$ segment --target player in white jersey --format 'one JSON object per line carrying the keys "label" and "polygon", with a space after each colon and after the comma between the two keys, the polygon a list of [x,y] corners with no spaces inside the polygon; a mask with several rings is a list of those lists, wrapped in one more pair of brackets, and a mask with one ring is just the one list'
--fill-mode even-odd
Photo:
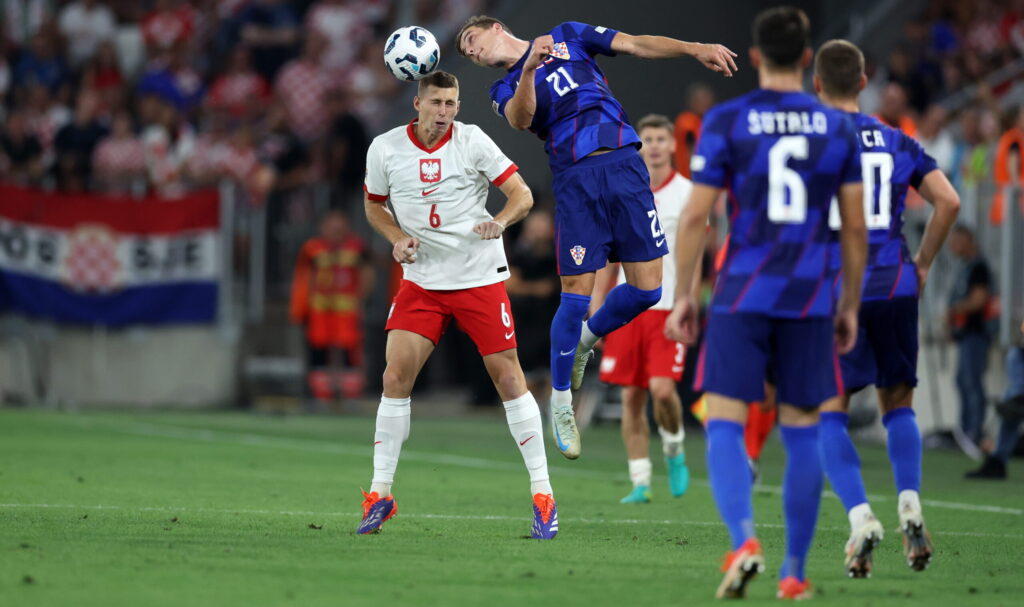
{"label": "player in white jersey", "polygon": [[[414,103],[418,119],[376,137],[368,150],[364,205],[370,225],[393,245],[393,258],[403,265],[404,278],[389,312],[387,327],[386,365],[374,439],[374,473],[370,493],[364,493],[364,516],[357,533],[373,533],[398,511],[391,490],[402,444],[408,438],[410,423],[410,394],[416,378],[452,318],[473,339],[503,402],[512,436],[517,442],[529,472],[534,513],[533,538],[552,539],[558,531],[557,514],[548,475],[539,407],[529,391],[518,359],[511,307],[503,282],[510,276],[500,236],[507,226],[525,217],[532,205],[532,195],[515,166],[479,127],[453,121],[459,110],[458,81],[453,75],[438,71],[420,80]],[[508,198],[504,209],[493,218],[484,207],[491,182]],[[389,199],[394,215],[385,205]]]}
{"label": "player in white jersey", "polygon": [[[633,490],[621,503],[648,503],[651,499],[652,464],[649,455],[649,426],[646,413],[647,394],[649,390],[665,457],[671,494],[678,497],[686,492],[690,480],[683,447],[682,407],[676,386],[682,375],[685,352],[683,344],[668,339],[663,332],[664,323],[672,308],[675,289],[675,268],[674,255],[663,257],[662,297],[658,302],[624,326],[606,336],[600,368],[601,381],[622,386],[622,436],[625,444]],[[675,229],[691,189],[691,182],[674,170],[671,163],[675,150],[673,124],[664,116],[651,114],[637,122],[637,131],[642,143],[640,153],[648,169],[655,204],[670,252],[675,250]],[[598,283],[591,304],[591,314],[599,307],[617,272],[619,284],[625,281],[624,274],[618,264],[610,264],[598,273]]]}

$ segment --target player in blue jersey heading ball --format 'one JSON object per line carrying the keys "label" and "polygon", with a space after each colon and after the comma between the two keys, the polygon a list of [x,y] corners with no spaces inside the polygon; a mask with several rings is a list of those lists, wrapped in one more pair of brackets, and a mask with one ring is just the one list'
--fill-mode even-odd
{"label": "player in blue jersey heading ball", "polygon": [[[697,303],[688,288],[699,259],[709,213],[722,191],[727,190],[731,242],[715,286],[703,345],[697,363],[695,387],[707,393],[707,462],[713,495],[732,542],[717,597],[744,597],[748,582],[764,568],[764,558],[755,533],[751,497],[752,481],[743,440],[749,402],[763,401],[765,373],[770,362],[775,377],[781,437],[787,456],[782,490],[787,541],[778,590],[779,598],[806,598],[811,592],[805,573],[805,562],[816,526],[823,480],[819,448],[819,406],[840,391],[838,354],[852,350],[856,337],[861,285],[867,250],[860,153],[854,123],[847,114],[827,107],[802,90],[802,71],[810,65],[809,22],[802,10],[780,6],[760,13],[754,22],[751,61],[758,70],[760,89],[714,107],[707,113],[691,164],[693,189],[678,226],[676,304],[665,325],[668,335],[692,343],[697,335]],[[832,284],[835,274],[830,265],[830,246],[835,237],[827,225],[831,200],[837,195],[842,224],[840,233],[843,285],[836,305]]]}
{"label": "player in blue jersey heading ball", "polygon": [[[861,475],[859,458],[847,430],[849,395],[872,384],[876,386],[898,498],[898,514],[907,562],[914,570],[923,571],[931,560],[932,548],[924,523],[919,495],[921,474],[922,442],[912,406],[918,354],[918,301],[932,263],[957,218],[960,197],[935,162],[914,139],[859,112],[858,94],[866,85],[863,54],[855,45],[844,40],[832,40],[820,47],[815,60],[814,88],[824,104],[848,113],[857,127],[864,179],[864,214],[869,233],[869,250],[859,317],[859,333],[855,349],[840,358],[845,391],[822,406],[820,434],[823,466],[833,488],[847,510],[852,532],[846,547],[846,566],[849,577],[869,577],[871,570],[873,548],[883,537],[883,528],[869,506]],[[936,208],[926,227],[917,254],[911,257],[902,229],[907,195],[912,186]],[[833,212],[829,225],[838,230],[839,216]]]}
{"label": "player in blue jersey heading ball", "polygon": [[[493,109],[516,129],[530,130],[544,140],[552,172],[556,209],[556,255],[562,289],[561,302],[551,324],[552,417],[556,444],[565,457],[576,459],[582,446],[573,413],[571,388],[578,390],[594,344],[601,337],[622,326],[661,299],[662,258],[668,251],[649,185],[648,170],[637,152],[641,142],[595,60],[596,55],[628,54],[644,58],[694,57],[711,69],[730,77],[736,70],[732,52],[722,45],[685,42],[661,36],[632,36],[613,29],[566,21],[531,42],[515,37],[503,23],[488,16],[471,17],[455,38],[459,52],[480,66],[506,69],[509,73],[490,87]],[[609,261],[621,261],[627,281],[611,291],[600,309],[584,324],[597,272]]]}

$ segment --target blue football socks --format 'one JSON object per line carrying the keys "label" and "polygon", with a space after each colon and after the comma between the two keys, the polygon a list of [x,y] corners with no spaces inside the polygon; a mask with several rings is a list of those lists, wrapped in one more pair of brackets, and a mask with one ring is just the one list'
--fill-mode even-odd
{"label": "blue football socks", "polygon": [[839,412],[825,412],[821,414],[820,431],[820,439],[821,461],[833,490],[838,495],[847,513],[855,506],[868,502],[861,474],[859,457],[847,430],[848,414]]}
{"label": "blue football socks", "polygon": [[754,536],[754,528],[752,506],[752,479],[749,471],[744,441],[744,429],[742,424],[730,420],[712,419],[707,422],[707,463],[712,492],[721,517],[726,525],[730,534],[733,550],[737,549],[749,538]]}
{"label": "blue football socks", "polygon": [[623,326],[632,320],[642,312],[658,302],[662,296],[662,290],[660,286],[652,290],[643,290],[626,283],[617,286],[610,291],[603,304],[588,321],[588,327],[591,332],[598,337],[602,337]]}
{"label": "blue football socks", "polygon": [[560,304],[552,320],[550,331],[550,352],[552,383],[553,388],[557,390],[570,390],[571,373],[577,346],[580,339],[583,320],[589,308],[590,296],[562,293]]}
{"label": "blue football socks", "polygon": [[916,420],[916,416],[913,409],[909,407],[899,407],[884,415],[882,421],[887,431],[887,448],[898,493],[907,490],[920,491],[922,461],[922,444],[920,432]]}
{"label": "blue football socks", "polygon": [[780,575],[781,580],[792,575],[801,581],[805,580],[804,566],[813,538],[817,521],[823,483],[821,463],[819,456],[819,426],[800,427],[780,426],[780,434],[786,451],[787,459],[783,483],[783,502],[786,530],[786,555]]}

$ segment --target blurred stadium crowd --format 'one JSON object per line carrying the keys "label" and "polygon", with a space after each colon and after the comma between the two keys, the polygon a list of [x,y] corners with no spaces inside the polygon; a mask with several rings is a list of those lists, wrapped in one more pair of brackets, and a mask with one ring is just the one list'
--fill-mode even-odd
{"label": "blurred stadium crowd", "polygon": [[[0,0],[0,182],[57,191],[177,197],[227,180],[234,183],[238,209],[266,208],[268,298],[288,299],[295,262],[304,241],[329,208],[343,211],[361,233],[361,193],[366,149],[373,135],[393,126],[394,105],[401,86],[382,63],[384,36],[400,25],[416,23],[432,31],[444,47],[468,16],[484,11],[485,0]],[[1024,144],[1024,0],[932,0],[922,14],[905,25],[899,43],[885,57],[868,56],[868,85],[861,97],[862,110],[918,138],[959,190],[964,201],[961,220],[977,234],[983,256],[995,257],[1003,211],[1000,189],[1018,173],[1007,162]],[[536,211],[505,238],[514,277],[508,283],[519,325],[546,327],[557,301],[550,191],[538,187]],[[701,117],[714,100],[711,88],[696,85],[676,120],[677,167],[687,174],[688,152],[699,134]],[[547,332],[535,331],[521,337],[522,360],[538,388],[546,384]],[[462,344],[450,350],[451,379],[475,385],[473,400],[493,402],[493,390],[480,367],[476,373],[454,361],[474,359]],[[926,295],[923,322],[942,324],[953,280],[939,274]],[[350,243],[346,264],[388,275],[386,254],[371,255],[364,243]],[[928,215],[919,197],[910,201],[907,230],[913,247]],[[359,310],[372,297],[370,285],[347,286],[345,308]],[[384,305],[358,320],[370,336],[382,328]],[[349,239],[351,227],[334,220],[324,237]],[[392,267],[390,279],[376,281],[383,302],[397,275]],[[292,302],[292,319],[308,323],[308,316]],[[714,259],[716,244],[710,242],[707,259]]]}
{"label": "blurred stadium crowd", "polygon": [[420,22],[442,37],[449,36],[476,7],[476,0],[390,2],[383,0],[4,0],[0,5],[0,92],[3,129],[0,138],[0,181],[68,192],[155,193],[171,198],[226,177],[241,183],[251,202],[258,205],[272,189],[327,179],[346,191],[360,186],[369,134],[377,132],[399,85],[382,64],[383,37],[398,23]]}

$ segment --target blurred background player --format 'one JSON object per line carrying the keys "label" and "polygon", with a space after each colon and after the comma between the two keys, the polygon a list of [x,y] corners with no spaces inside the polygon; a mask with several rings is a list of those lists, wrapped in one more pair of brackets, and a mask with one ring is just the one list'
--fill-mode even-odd
{"label": "blurred background player", "polygon": [[950,294],[947,313],[950,330],[957,349],[956,384],[960,399],[960,426],[964,435],[977,445],[982,445],[987,406],[984,378],[988,363],[989,353],[995,332],[994,326],[998,316],[994,291],[994,277],[989,263],[982,252],[972,229],[962,224],[957,224],[952,231],[949,244],[950,253],[961,260]]}
{"label": "blurred background player", "polygon": [[692,84],[687,95],[687,109],[677,115],[674,125],[674,136],[676,147],[674,155],[676,160],[675,169],[685,177],[690,178],[690,160],[700,134],[700,127],[704,115],[715,103],[714,91],[708,85],[701,83]]}
{"label": "blurred background player", "polygon": [[[708,392],[707,459],[713,496],[733,542],[723,568],[725,575],[716,594],[720,598],[745,596],[746,585],[765,566],[761,546],[755,536],[751,499],[752,482],[742,438],[750,402],[763,400],[765,375],[769,362],[775,374],[781,438],[788,458],[782,485],[787,544],[778,587],[779,598],[805,598],[811,594],[804,567],[816,525],[823,481],[818,446],[818,406],[839,392],[836,355],[850,350],[856,338],[859,298],[866,251],[860,157],[852,119],[802,92],[802,72],[811,62],[807,14],[791,6],[763,10],[755,20],[751,61],[758,70],[760,89],[713,108],[707,115],[693,160],[693,193],[680,220],[677,253],[678,271],[676,301],[665,330],[689,344],[697,338],[698,305],[689,288],[701,253],[709,212],[724,188],[730,188],[730,244],[717,284],[697,368],[696,387]],[[838,192],[842,222],[840,236],[844,282],[837,307],[831,282],[829,245],[833,238],[827,224],[830,202]]]}
{"label": "blurred background player", "polygon": [[[651,500],[652,463],[649,457],[650,430],[646,410],[648,390],[653,400],[654,416],[662,442],[671,493],[678,498],[688,489],[689,477],[683,446],[682,404],[676,387],[682,376],[685,354],[684,344],[666,338],[663,329],[675,291],[675,262],[670,254],[663,263],[662,299],[624,326],[609,333],[605,338],[600,367],[600,381],[622,386],[622,435],[627,454],[630,479],[633,485],[631,493],[622,499],[621,503],[645,503]],[[675,251],[675,235],[680,213],[689,197],[691,186],[690,181],[673,169],[672,160],[676,145],[673,135],[673,125],[665,116],[650,114],[637,122],[637,132],[643,144],[640,153],[648,169],[657,212],[665,232],[669,251]],[[611,263],[598,272],[591,307],[594,312],[601,306],[605,295],[613,284],[624,282],[624,274],[617,264]],[[693,287],[699,289],[699,275]]]}
{"label": "blurred background player", "polygon": [[329,403],[338,395],[353,399],[361,394],[363,383],[363,305],[373,286],[374,274],[366,244],[360,237],[352,233],[348,219],[341,211],[329,211],[321,221],[318,236],[307,241],[300,250],[295,268],[291,293],[290,315],[293,321],[304,326],[307,349],[307,389],[319,406]]}
{"label": "blurred background player", "polygon": [[1024,416],[1024,322],[1021,323],[1017,344],[1008,350],[1006,362],[1008,383],[1003,400],[996,407],[1000,420],[998,435],[995,449],[987,455],[981,466],[976,470],[966,473],[966,479],[983,479],[1002,480],[1006,479],[1008,462],[1017,445]]}
{"label": "blurred background player", "polygon": [[[858,95],[867,83],[861,49],[846,40],[830,40],[819,49],[815,61],[814,88],[824,104],[850,114],[858,130],[865,187],[864,209],[869,235],[869,254],[864,278],[856,347],[840,359],[844,390],[822,406],[820,433],[823,465],[834,491],[839,496],[850,518],[851,535],[846,547],[846,567],[850,577],[868,577],[871,573],[873,548],[883,537],[883,527],[870,509],[861,475],[859,457],[847,430],[850,395],[872,384],[876,386],[898,497],[898,512],[907,563],[917,572],[926,569],[933,550],[925,528],[919,495],[921,474],[922,440],[912,405],[917,376],[919,298],[930,269],[958,214],[960,198],[936,163],[912,137],[859,112]],[[911,186],[936,208],[927,225],[917,254],[911,257],[902,229],[906,198]],[[838,227],[838,214],[829,219],[833,229]]]}
{"label": "blurred background player", "polygon": [[[507,69],[508,74],[491,86],[490,94],[495,111],[519,131],[529,129],[544,140],[552,172],[556,209],[556,255],[561,283],[561,302],[551,324],[552,413],[557,447],[568,459],[579,457],[581,444],[573,413],[571,390],[580,388],[584,369],[599,338],[622,326],[661,300],[662,256],[668,252],[651,193],[646,167],[637,153],[639,139],[596,62],[595,55],[621,53],[646,58],[695,57],[711,69],[730,75],[735,71],[734,54],[722,45],[691,43],[659,36],[633,36],[605,27],[567,21],[531,42],[515,37],[502,22],[487,16],[471,17],[455,38],[459,52],[479,66]],[[601,308],[585,323],[596,274],[609,260],[622,262],[626,280],[610,292]]]}
{"label": "blurred background player", "polygon": [[[557,512],[548,475],[539,407],[527,386],[517,355],[512,309],[503,283],[510,276],[501,238],[506,227],[525,217],[533,203],[532,195],[515,166],[479,127],[453,121],[459,111],[459,88],[456,76],[437,70],[421,80],[413,103],[419,118],[376,137],[368,150],[364,205],[370,225],[393,245],[393,258],[403,265],[404,279],[388,313],[384,388],[378,411],[374,439],[374,473],[370,493],[364,493],[364,516],[357,533],[375,533],[398,510],[391,491],[401,447],[409,435],[412,386],[452,318],[475,343],[505,407],[507,421],[529,471],[534,515],[532,538],[552,539],[558,532]],[[507,199],[504,209],[494,218],[485,209],[489,182],[500,188]],[[390,199],[394,215],[384,203]]]}

